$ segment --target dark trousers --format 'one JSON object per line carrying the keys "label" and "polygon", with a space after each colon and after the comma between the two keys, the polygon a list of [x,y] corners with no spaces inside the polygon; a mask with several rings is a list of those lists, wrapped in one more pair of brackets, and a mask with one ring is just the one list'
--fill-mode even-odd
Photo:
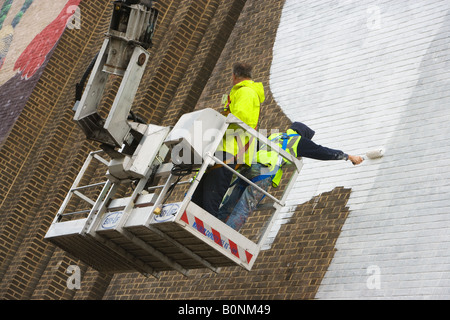
{"label": "dark trousers", "polygon": [[[219,208],[223,198],[229,187],[234,173],[224,167],[220,166],[209,171],[205,172],[194,193],[191,200],[196,204],[211,214],[216,217],[218,216]],[[229,167],[235,168],[235,164],[230,164]]]}

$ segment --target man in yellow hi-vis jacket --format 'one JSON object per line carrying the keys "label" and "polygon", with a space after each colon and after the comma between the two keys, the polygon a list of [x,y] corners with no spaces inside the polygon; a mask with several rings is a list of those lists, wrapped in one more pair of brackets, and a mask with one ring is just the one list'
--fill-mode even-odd
{"label": "man in yellow hi-vis jacket", "polygon": [[[235,63],[233,67],[232,80],[233,86],[229,94],[226,99],[223,114],[231,113],[248,125],[254,129],[257,127],[260,113],[260,104],[265,101],[264,89],[262,83],[253,81],[251,73],[253,67],[246,63]],[[209,171],[205,173],[192,197],[192,201],[207,211],[214,216],[218,215],[219,206],[230,184],[233,175],[231,171],[221,166],[215,166]],[[220,159],[235,169],[239,166],[243,165],[250,166],[254,157],[256,142],[237,125],[231,123],[224,137],[215,154]]]}

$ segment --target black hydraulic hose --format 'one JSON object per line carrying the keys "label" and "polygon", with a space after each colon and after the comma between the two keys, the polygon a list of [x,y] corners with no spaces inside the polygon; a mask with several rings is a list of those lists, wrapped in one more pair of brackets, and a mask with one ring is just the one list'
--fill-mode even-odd
{"label": "black hydraulic hose", "polygon": [[82,97],[83,91],[85,84],[86,81],[93,68],[98,57],[99,53],[97,53],[85,71],[79,83],[76,84],[76,90],[75,97],[76,101],[80,101]]}

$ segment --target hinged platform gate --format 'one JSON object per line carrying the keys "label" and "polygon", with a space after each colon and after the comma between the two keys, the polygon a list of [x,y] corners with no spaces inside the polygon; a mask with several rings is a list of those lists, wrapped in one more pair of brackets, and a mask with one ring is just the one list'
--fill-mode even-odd
{"label": "hinged platform gate", "polygon": [[[131,195],[123,198],[114,198],[119,185],[130,183],[132,179],[115,179],[109,171],[105,175],[109,178],[104,182],[83,186],[79,185],[88,167],[95,158],[101,165],[111,166],[111,162],[101,156],[101,152],[94,152],[90,154],[48,231],[45,238],[99,271],[109,273],[137,272],[158,277],[161,271],[175,270],[187,276],[190,269],[207,268],[217,273],[221,267],[239,265],[250,271],[254,263],[302,167],[302,162],[291,155],[231,114],[226,118],[211,109],[204,109],[185,116],[213,114],[216,120],[217,133],[212,143],[208,144],[201,156],[201,162],[198,166],[198,173],[193,181],[187,180],[181,181],[173,169],[175,165],[171,161],[164,163],[162,159],[166,158],[174,147],[168,142],[169,129],[154,126],[141,144],[161,145],[153,153],[147,155],[150,163],[144,175],[138,179],[134,179],[137,183]],[[205,172],[213,164],[223,164],[235,174],[263,192],[270,199],[272,214],[259,234],[258,242],[251,241],[189,200]],[[277,152],[294,165],[293,173],[280,200],[263,190],[231,168],[213,155],[228,127],[231,123],[236,124],[248,133]],[[190,185],[182,201],[177,203],[163,203],[172,186],[190,183]],[[66,213],[66,206],[74,195],[89,205],[89,209]],[[100,188],[94,201],[82,193],[90,188]],[[157,178],[164,183],[158,185],[149,184]],[[156,208],[162,208],[161,214],[155,214]],[[178,123],[187,122],[184,115]],[[180,141],[179,146],[187,141]]]}

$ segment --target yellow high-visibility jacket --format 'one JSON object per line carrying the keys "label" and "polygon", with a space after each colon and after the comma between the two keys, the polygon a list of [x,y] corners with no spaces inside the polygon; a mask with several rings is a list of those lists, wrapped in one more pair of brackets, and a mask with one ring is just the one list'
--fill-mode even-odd
{"label": "yellow high-visibility jacket", "polygon": [[[225,110],[229,110],[235,116],[254,129],[257,127],[260,113],[260,105],[264,102],[265,98],[264,89],[262,83],[249,80],[245,80],[233,86],[225,104]],[[222,141],[217,150],[227,152],[235,156],[237,163],[246,164],[250,166],[253,160],[256,146],[256,139],[252,139],[252,137],[244,132],[237,124],[231,124],[228,129]]]}

